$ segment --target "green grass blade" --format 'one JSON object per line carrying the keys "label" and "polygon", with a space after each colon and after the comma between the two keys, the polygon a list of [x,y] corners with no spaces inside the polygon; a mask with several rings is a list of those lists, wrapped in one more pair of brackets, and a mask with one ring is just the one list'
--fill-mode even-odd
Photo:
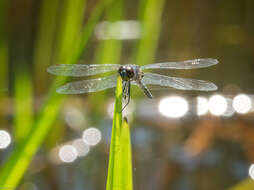
{"label": "green grass blade", "polygon": [[[121,55],[122,45],[122,41],[114,39],[111,39],[107,40],[101,40],[96,51],[94,64],[103,64],[107,63],[114,64],[119,64],[120,59]],[[110,22],[111,23],[121,20],[123,16],[123,11],[124,1],[122,0],[108,0],[103,2],[105,2],[106,11],[105,9],[106,15],[106,20]],[[96,104],[104,105],[105,103],[104,99],[107,93],[106,91],[99,94],[96,94],[90,97],[92,103],[93,102]],[[98,121],[96,117],[101,117],[104,110],[102,110],[103,106],[94,106],[92,111],[94,120],[94,122]]]}
{"label": "green grass blade", "polygon": [[6,0],[1,0],[0,3],[0,98],[6,96],[7,88],[8,70],[8,47],[6,39],[5,23],[4,23],[6,15],[6,11],[8,7],[8,1]]}
{"label": "green grass blade", "polygon": [[121,142],[120,146],[122,147],[121,149],[120,158],[121,162],[120,166],[119,171],[121,174],[119,181],[121,186],[121,189],[126,190],[131,190],[133,189],[132,176],[132,161],[131,142],[130,129],[128,124],[126,120],[124,120],[122,125],[121,134]]}
{"label": "green grass blade", "polygon": [[[45,72],[40,72],[49,66],[52,59],[54,47],[54,40],[56,32],[57,16],[60,8],[59,7],[59,0],[44,0],[42,1],[41,1],[39,17],[38,32],[36,37],[35,50],[33,59],[34,65],[34,73],[36,77],[34,81],[35,83],[35,87],[40,87],[35,91],[40,93],[45,91],[48,80],[47,73]],[[41,83],[41,79],[46,80],[44,83]]]}
{"label": "green grass blade", "polygon": [[[119,63],[121,52],[122,47],[122,43],[120,40],[112,39],[108,39],[110,40],[105,40],[101,41],[100,45],[96,53],[96,58],[95,62],[98,63],[103,63],[101,64],[109,63],[114,64]],[[123,11],[124,1],[122,0],[115,0],[110,3],[106,4],[107,8],[106,10],[107,18],[105,19],[111,23],[121,20],[123,16]]]}
{"label": "green grass blade", "polygon": [[32,125],[33,117],[33,92],[31,75],[26,70],[22,69],[19,68],[16,72],[15,81],[15,106],[14,127],[14,131],[15,139],[16,143],[22,142],[21,141],[25,138],[26,138],[31,129]]}
{"label": "green grass blade", "polygon": [[57,96],[56,96],[50,100],[52,101],[46,102],[49,104],[43,108],[32,127],[32,131],[30,132],[28,137],[17,146],[13,151],[9,159],[1,170],[0,177],[0,188],[10,188],[15,189],[15,188],[24,174],[31,161],[33,156],[36,152],[45,138],[49,131],[54,121],[60,107],[60,106],[54,107],[61,103],[61,98],[57,99]]}
{"label": "green grass blade", "polygon": [[254,181],[252,179],[248,178],[249,179],[246,179],[242,181],[238,184],[228,189],[229,190],[247,190],[254,189]]}
{"label": "green grass blade", "polygon": [[85,4],[83,0],[67,0],[64,4],[63,10],[64,9],[63,13],[61,16],[61,23],[58,32],[59,33],[57,41],[57,51],[55,63],[59,63],[63,64],[72,62],[71,61],[72,55],[71,51],[76,48],[79,47],[79,43],[73,43],[77,40],[79,40],[78,36],[80,35],[81,28],[83,20],[84,10],[84,6]]}
{"label": "green grass blade", "polygon": [[0,39],[0,64],[1,62],[0,67],[0,96],[7,94],[6,92],[7,90],[7,86],[8,70],[8,50],[7,45],[5,41]]}
{"label": "green grass blade", "polygon": [[141,8],[143,12],[143,15],[140,15],[142,24],[142,37],[139,43],[136,60],[136,63],[140,65],[150,64],[153,61],[157,46],[159,34],[160,34],[161,21],[161,17],[164,3],[165,0],[142,0],[141,3]]}
{"label": "green grass blade", "polygon": [[[45,139],[53,124],[59,111],[62,101],[64,96],[56,94],[55,89],[57,82],[54,82],[52,86],[48,95],[47,99],[42,107],[40,112],[33,123],[31,128],[32,130],[24,141],[15,147],[10,157],[1,169],[0,172],[0,188],[10,188],[15,189],[15,188],[21,179],[30,163],[34,154],[35,154]],[[96,8],[95,11],[98,11],[92,14],[97,16],[96,17],[92,16],[91,17],[88,22],[90,24],[88,28],[86,27],[82,33],[81,38],[84,39],[89,39],[91,36],[91,32],[93,29],[97,21],[102,13],[101,8],[99,9]],[[80,55],[76,52],[81,52],[84,47],[85,47],[88,40],[85,43],[79,44],[78,48],[72,51],[73,47],[74,46],[70,46],[69,56],[73,58],[73,55]],[[102,6],[102,1],[96,7]],[[61,54],[64,54],[65,48],[61,52]],[[68,40],[63,44],[68,44],[69,40]],[[79,57],[75,56],[77,62]],[[75,62],[73,59],[71,63]],[[71,34],[68,31],[67,34]],[[89,34],[90,36],[84,36]],[[73,10],[74,12],[78,10]],[[61,59],[61,56],[58,58]]]}
{"label": "green grass blade", "polygon": [[[163,7],[165,0],[141,0],[139,6],[139,13],[138,13],[142,28],[142,33],[141,38],[138,43],[134,53],[135,57],[135,63],[139,65],[144,65],[153,63],[154,55],[155,57],[159,37],[161,25],[161,16],[163,11]],[[139,96],[139,90],[135,91],[133,89],[132,94],[134,96]]]}
{"label": "green grass blade", "polygon": [[75,63],[81,56],[83,54],[87,44],[92,35],[94,31],[95,26],[97,23],[97,22],[101,16],[106,6],[106,2],[102,0],[95,8],[95,9],[89,19],[84,30],[82,32],[79,41],[79,48],[74,53],[72,57],[72,61]]}
{"label": "green grass blade", "polygon": [[116,172],[118,171],[116,170],[117,164],[121,164],[122,163],[117,163],[118,156],[120,153],[120,138],[122,122],[122,81],[120,77],[118,77],[115,96],[114,117],[113,115],[112,132],[111,139],[110,152],[108,168],[107,185],[106,190],[113,190],[114,184],[117,179]]}
{"label": "green grass blade", "polygon": [[122,81],[120,77],[119,77],[117,82],[115,102],[114,116],[113,120],[112,129],[111,143],[110,148],[110,153],[108,169],[107,183],[106,190],[132,190],[132,171],[131,152],[130,133],[128,125],[126,121],[122,122]]}

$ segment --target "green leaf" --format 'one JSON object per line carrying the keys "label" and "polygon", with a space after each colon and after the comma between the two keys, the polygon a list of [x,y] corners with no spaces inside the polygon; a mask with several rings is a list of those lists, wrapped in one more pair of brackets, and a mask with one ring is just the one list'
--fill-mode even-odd
{"label": "green leaf", "polygon": [[107,185],[106,190],[132,190],[133,185],[132,184],[132,170],[131,151],[131,147],[130,132],[129,127],[126,120],[122,123],[122,81],[120,77],[118,77],[116,90],[115,105],[113,122],[112,127],[112,132],[110,150],[110,154],[108,170]]}

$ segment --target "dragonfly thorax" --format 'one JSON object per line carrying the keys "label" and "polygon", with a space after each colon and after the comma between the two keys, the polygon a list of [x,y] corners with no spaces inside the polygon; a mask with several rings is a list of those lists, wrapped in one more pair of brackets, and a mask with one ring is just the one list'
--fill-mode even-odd
{"label": "dragonfly thorax", "polygon": [[138,66],[132,65],[124,65],[120,67],[119,66],[118,72],[120,75],[123,81],[127,81],[140,79],[139,78],[139,76],[141,73]]}

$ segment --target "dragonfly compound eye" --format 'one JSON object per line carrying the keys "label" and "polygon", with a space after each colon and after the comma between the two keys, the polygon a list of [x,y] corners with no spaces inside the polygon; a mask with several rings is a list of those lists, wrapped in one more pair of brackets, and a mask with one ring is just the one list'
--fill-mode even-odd
{"label": "dragonfly compound eye", "polygon": [[121,77],[123,79],[121,80],[128,81],[129,79],[128,74],[126,70],[123,69],[123,70],[120,71],[119,69],[119,73]]}
{"label": "dragonfly compound eye", "polygon": [[127,74],[130,80],[131,79],[134,77],[134,73],[133,69],[129,69],[131,70],[127,70]]}

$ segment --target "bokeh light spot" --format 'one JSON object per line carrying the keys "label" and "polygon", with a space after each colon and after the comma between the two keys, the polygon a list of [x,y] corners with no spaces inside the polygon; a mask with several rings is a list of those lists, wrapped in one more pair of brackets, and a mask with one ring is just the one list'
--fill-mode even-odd
{"label": "bokeh light spot", "polygon": [[9,133],[8,132],[4,130],[0,130],[0,149],[4,149],[8,147],[11,142],[11,138]]}
{"label": "bokeh light spot", "polygon": [[78,155],[77,151],[74,146],[70,145],[65,145],[61,147],[59,151],[59,157],[61,160],[62,161],[67,163],[71,163],[71,162],[75,161]]}
{"label": "bokeh light spot", "polygon": [[248,113],[250,110],[252,106],[252,102],[249,96],[248,96],[244,94],[240,94],[236,96],[233,100],[233,107],[237,113],[242,114]]}
{"label": "bokeh light spot", "polygon": [[209,108],[209,103],[207,99],[203,97],[198,97],[197,100],[197,115],[202,116],[200,115],[204,115],[208,112]]}
{"label": "bokeh light spot", "polygon": [[107,109],[107,113],[110,118],[113,119],[114,109],[114,101],[112,101],[108,104]]}
{"label": "bokeh light spot", "polygon": [[252,180],[254,180],[254,164],[251,164],[249,168],[249,175]]}
{"label": "bokeh light spot", "polygon": [[75,139],[77,140],[73,141],[72,145],[75,147],[78,153],[78,156],[85,156],[89,153],[90,149],[90,146],[87,144],[81,139]]}
{"label": "bokeh light spot", "polygon": [[74,108],[71,108],[67,110],[65,114],[65,119],[67,123],[71,128],[76,129],[81,129],[82,127],[83,122],[84,124],[85,119],[83,115],[79,110]]}
{"label": "bokeh light spot", "polygon": [[209,102],[209,109],[211,113],[212,114],[217,116],[222,115],[224,114],[227,109],[227,102],[225,98],[223,96],[219,95],[214,95],[210,97]]}
{"label": "bokeh light spot", "polygon": [[159,112],[163,115],[167,117],[178,118],[179,118],[185,115],[189,108],[188,105],[187,101],[184,98],[176,96],[171,96],[173,97],[169,97],[162,99],[159,103]]}
{"label": "bokeh light spot", "polygon": [[89,145],[93,146],[97,144],[101,141],[101,134],[100,130],[99,130],[96,128],[90,128],[86,129],[83,133],[82,138],[85,143]]}

